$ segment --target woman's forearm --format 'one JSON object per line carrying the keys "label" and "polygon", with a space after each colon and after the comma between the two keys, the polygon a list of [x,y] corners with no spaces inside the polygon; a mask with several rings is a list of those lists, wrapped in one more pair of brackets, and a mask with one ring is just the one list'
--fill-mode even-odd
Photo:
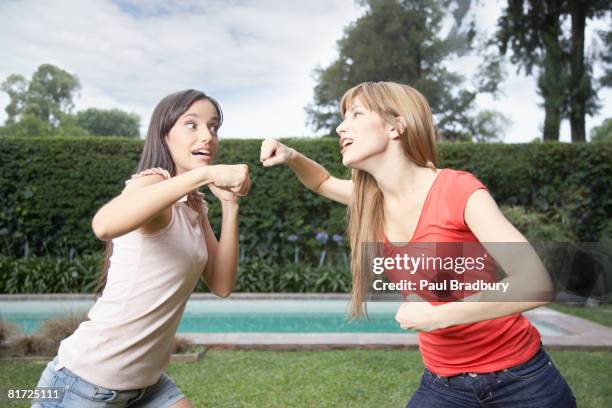
{"label": "woman's forearm", "polygon": [[492,319],[518,313],[547,304],[553,299],[554,287],[545,267],[535,251],[528,242],[519,242],[503,244],[492,242],[481,243],[487,251],[505,271],[508,276],[497,283],[505,285],[505,290],[483,291],[464,298],[462,302],[454,302],[435,307],[445,327],[460,324]]}
{"label": "woman's forearm", "polygon": [[[547,304],[552,300],[552,286],[545,272],[538,269],[543,267],[537,257],[526,256],[531,252],[527,251],[521,253],[520,260],[512,260],[508,263],[508,257],[498,253],[497,259],[503,265],[509,266],[514,273],[497,283],[506,285],[505,290],[484,291],[465,297],[460,301],[445,303],[441,305],[434,306],[417,295],[408,296],[407,301],[400,306],[396,318],[403,328],[429,331],[459,325],[494,319],[519,313]],[[517,267],[516,263],[522,264],[523,270]],[[533,262],[532,269],[526,266]]]}
{"label": "woman's forearm", "polygon": [[456,325],[472,323],[484,320],[489,320],[514,314],[520,313],[546,304],[550,302],[541,301],[543,302],[453,302],[434,307],[437,317],[439,329]]}
{"label": "woman's forearm", "polygon": [[222,218],[221,233],[218,245],[214,256],[212,269],[213,273],[208,282],[211,291],[219,296],[226,297],[233,291],[235,284],[238,261],[238,237],[238,219],[239,207],[237,203],[222,203]]}
{"label": "woman's forearm", "polygon": [[320,195],[346,205],[348,204],[352,196],[353,184],[351,180],[343,180],[331,177],[329,173],[324,167],[293,149],[288,147],[274,139],[267,139],[262,142],[260,159],[265,168],[281,164],[285,164],[291,168],[301,182],[310,190]]}
{"label": "woman's forearm", "polygon": [[524,244],[525,248],[521,247],[521,251],[513,256],[509,256],[503,251],[499,251],[499,245],[489,243],[485,243],[489,250],[496,258],[500,265],[504,266],[504,270],[511,274],[497,283],[506,285],[505,290],[483,291],[464,298],[462,302],[454,302],[435,307],[439,319],[443,327],[498,318],[518,313],[547,304],[553,299],[553,287],[545,268],[528,243]]}
{"label": "woman's forearm", "polygon": [[210,167],[202,167],[187,172],[178,176],[123,193],[112,200],[101,208],[94,217],[92,224],[96,236],[103,240],[108,240],[127,233],[140,227],[174,203],[189,192],[212,181]]}
{"label": "woman's forearm", "polygon": [[295,150],[291,149],[290,157],[287,161],[288,167],[292,169],[301,182],[309,189],[317,193],[318,188],[330,177],[329,173],[324,167]]}
{"label": "woman's forearm", "polygon": [[353,184],[352,180],[344,180],[331,176],[323,166],[292,149],[291,158],[287,161],[287,165],[291,168],[303,184],[312,191],[322,196],[338,202],[345,205],[349,204],[353,191]]}

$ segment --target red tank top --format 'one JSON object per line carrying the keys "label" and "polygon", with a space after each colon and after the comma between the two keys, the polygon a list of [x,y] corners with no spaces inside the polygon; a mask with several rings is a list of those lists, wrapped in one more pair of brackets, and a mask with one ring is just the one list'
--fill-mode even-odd
{"label": "red tank top", "polygon": [[[466,372],[482,373],[496,371],[526,362],[539,350],[540,335],[537,329],[520,313],[504,317],[468,324],[459,325],[430,332],[419,332],[419,346],[425,366],[434,373],[443,376],[450,376]],[[464,221],[464,212],[467,201],[471,194],[477,190],[487,188],[469,172],[446,169],[442,169],[437,176],[427,196],[410,243],[463,242],[479,242]],[[385,256],[396,248],[385,239]],[[398,276],[388,272],[387,276],[390,281],[397,281]],[[442,302],[430,302],[435,305]]]}

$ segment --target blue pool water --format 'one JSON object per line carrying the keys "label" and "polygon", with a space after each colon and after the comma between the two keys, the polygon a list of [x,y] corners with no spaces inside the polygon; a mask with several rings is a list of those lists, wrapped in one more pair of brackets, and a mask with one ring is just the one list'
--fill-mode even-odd
{"label": "blue pool water", "polygon": [[[348,304],[347,300],[249,299],[190,299],[179,327],[178,332],[220,333],[243,332],[302,333],[405,333],[393,319],[400,303],[390,302],[368,302],[368,319],[360,319],[356,321],[348,321],[346,314]],[[35,332],[44,320],[55,317],[64,316],[74,312],[88,311],[93,304],[93,300],[57,300],[20,300],[0,301],[0,318],[19,325],[23,334]],[[531,319],[542,334],[555,335],[564,335],[562,330],[545,322]]]}

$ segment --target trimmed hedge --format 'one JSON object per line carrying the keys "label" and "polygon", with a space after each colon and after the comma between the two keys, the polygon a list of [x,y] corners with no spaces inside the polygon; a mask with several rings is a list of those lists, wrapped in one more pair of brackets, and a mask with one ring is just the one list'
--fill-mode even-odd
{"label": "trimmed hedge", "polygon": [[[96,286],[103,262],[102,254],[72,259],[48,257],[11,258],[0,255],[0,293],[19,294],[44,293],[93,293]],[[347,268],[330,265],[317,266],[298,264],[277,265],[255,260],[239,264],[235,291],[246,293],[349,293],[351,286],[351,275]],[[201,279],[196,288],[196,292],[210,292]]]}
{"label": "trimmed hedge", "polygon": [[[122,190],[124,182],[136,168],[143,142],[121,138],[89,138],[0,138],[0,253],[11,257],[28,255],[45,256],[81,256],[100,252],[104,244],[93,236],[90,225],[92,217],[98,208]],[[440,166],[471,171],[486,184],[499,204],[520,205],[545,214],[550,219],[563,220],[580,241],[596,241],[612,217],[612,144],[569,144],[555,143],[511,145],[499,144],[441,143],[440,148]],[[333,247],[334,241],[323,245],[315,239],[316,231],[326,231],[330,235],[344,233],[344,207],[315,195],[303,187],[289,169],[282,167],[264,169],[259,163],[259,140],[234,140],[222,140],[218,159],[220,163],[249,163],[253,184],[252,193],[241,201],[240,236],[243,261],[254,258],[280,264],[292,261],[296,247],[300,248],[300,261],[316,264],[323,249]],[[349,172],[341,163],[336,139],[285,139],[288,144],[323,164],[334,175],[348,178]],[[213,226],[218,230],[220,208],[214,197],[210,197],[210,215]]]}
{"label": "trimmed hedge", "polygon": [[[321,256],[324,252],[319,249],[319,266],[299,262],[299,253],[294,246],[293,262],[281,264],[267,262],[260,259],[252,258],[240,261],[235,291],[241,292],[320,293],[349,293],[351,288],[351,276],[348,266],[348,251],[341,245],[326,247],[325,256]],[[39,256],[21,258],[0,256],[0,293],[91,293],[95,287],[103,264],[103,253],[78,258]],[[501,207],[505,215],[531,242],[562,242],[574,239],[571,233],[564,224],[552,223],[541,214],[527,211],[522,207]],[[196,287],[196,292],[209,292],[206,286],[201,280]]]}

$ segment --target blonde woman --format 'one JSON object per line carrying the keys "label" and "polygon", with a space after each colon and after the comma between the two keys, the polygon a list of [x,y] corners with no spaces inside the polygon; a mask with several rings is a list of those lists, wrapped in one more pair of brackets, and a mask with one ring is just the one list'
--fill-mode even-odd
{"label": "blonde woman", "polygon": [[[433,120],[427,101],[419,92],[408,86],[390,82],[370,82],[357,85],[346,92],[340,103],[343,122],[337,127],[343,164],[352,169],[352,180],[342,180],[331,176],[322,166],[276,140],[268,139],[262,143],[260,159],[265,167],[287,164],[306,187],[318,194],[348,206],[348,232],[351,248],[351,270],[353,277],[351,315],[361,315],[371,280],[371,271],[362,267],[361,260],[367,256],[361,243],[383,242],[387,245],[392,242],[428,243],[435,242],[526,242],[525,238],[505,218],[484,185],[469,172],[436,168],[437,153]],[[395,316],[402,328],[419,330],[419,345],[425,367],[420,386],[409,402],[407,407],[482,407],[559,408],[575,406],[575,400],[568,385],[541,346],[539,331],[520,313],[547,302],[449,302],[434,305],[428,302],[404,302]]]}

